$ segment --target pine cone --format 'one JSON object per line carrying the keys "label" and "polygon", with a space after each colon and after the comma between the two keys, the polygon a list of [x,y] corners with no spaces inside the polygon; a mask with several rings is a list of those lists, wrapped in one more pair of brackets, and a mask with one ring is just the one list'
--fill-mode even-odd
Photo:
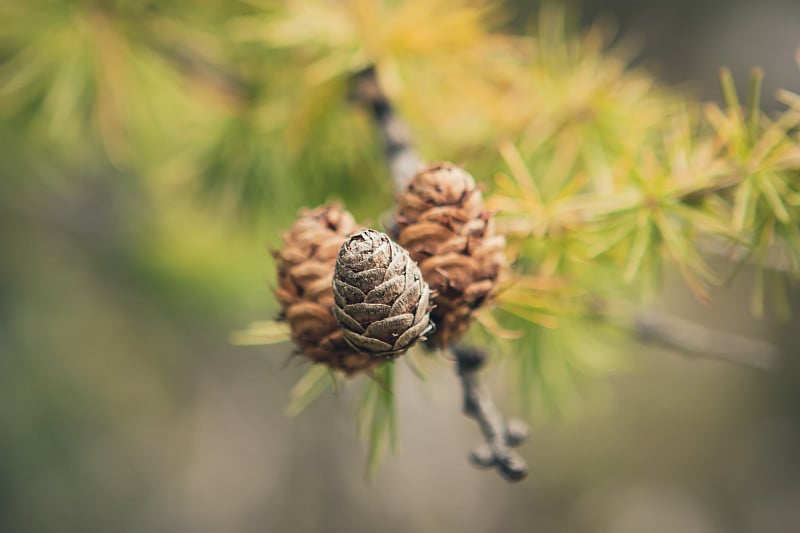
{"label": "pine cone", "polygon": [[369,353],[376,357],[392,358],[404,352],[433,329],[430,319],[430,290],[417,265],[409,256],[408,252],[394,242],[385,234],[372,230],[366,230],[352,235],[342,246],[337,257],[333,281],[334,305],[333,312],[343,330],[345,340],[356,349]]}
{"label": "pine cone", "polygon": [[504,254],[505,238],[494,234],[493,215],[484,209],[482,196],[472,176],[462,169],[449,163],[437,162],[420,171],[410,182],[398,201],[397,226],[397,240],[419,264],[424,277],[434,292],[436,306],[431,315],[437,329],[431,341],[443,347],[459,339],[467,329],[474,311],[491,299],[501,272],[506,263]]}
{"label": "pine cone", "polygon": [[284,245],[283,250],[272,252],[277,264],[278,283],[275,294],[282,307],[282,317],[289,322],[292,339],[304,355],[313,361],[352,374],[373,366],[378,362],[366,354],[357,352],[344,340],[342,331],[331,311],[334,301],[331,284],[337,255],[341,246],[348,236],[359,229],[353,217],[339,205],[325,205],[312,210],[302,210],[299,217],[288,232],[283,237]]}

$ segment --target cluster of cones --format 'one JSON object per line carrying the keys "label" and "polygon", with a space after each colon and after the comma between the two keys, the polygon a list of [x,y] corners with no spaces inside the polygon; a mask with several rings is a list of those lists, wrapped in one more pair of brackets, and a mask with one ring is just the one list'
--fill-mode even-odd
{"label": "cluster of cones", "polygon": [[292,338],[302,354],[311,360],[351,375],[371,368],[401,354],[421,339],[435,347],[446,347],[464,334],[476,310],[490,301],[505,263],[504,237],[496,235],[491,214],[485,210],[481,193],[471,175],[457,166],[447,163],[432,163],[417,173],[397,200],[396,227],[391,236],[359,227],[352,216],[339,205],[329,204],[303,212],[283,238],[284,247],[274,253],[277,264],[278,283],[275,294],[282,307],[282,316],[289,324]]}

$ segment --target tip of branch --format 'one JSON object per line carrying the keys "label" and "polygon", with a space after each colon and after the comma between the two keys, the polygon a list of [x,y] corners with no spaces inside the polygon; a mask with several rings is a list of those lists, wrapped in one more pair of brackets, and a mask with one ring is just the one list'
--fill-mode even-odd
{"label": "tip of branch", "polygon": [[478,447],[471,452],[469,456],[470,463],[479,468],[490,468],[495,466],[497,462],[494,453],[488,445],[485,444]]}
{"label": "tip of branch", "polygon": [[526,423],[518,419],[512,419],[507,423],[505,437],[506,444],[510,447],[516,447],[523,443],[528,436],[528,427]]}
{"label": "tip of branch", "polygon": [[484,469],[493,468],[497,468],[499,474],[506,480],[512,482],[521,481],[527,477],[527,466],[524,460],[517,453],[510,452],[499,457],[496,454],[489,445],[481,445],[471,452],[469,458],[471,463],[478,468]]}
{"label": "tip of branch", "polygon": [[521,481],[527,477],[527,465],[520,457],[515,454],[511,454],[503,461],[499,462],[498,467],[499,472],[507,481],[514,482]]}

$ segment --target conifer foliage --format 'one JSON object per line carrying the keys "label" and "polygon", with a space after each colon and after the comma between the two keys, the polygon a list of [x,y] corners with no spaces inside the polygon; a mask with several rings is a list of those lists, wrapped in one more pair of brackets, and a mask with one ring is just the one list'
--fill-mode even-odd
{"label": "conifer foliage", "polygon": [[[7,0],[0,4],[0,113],[15,136],[40,138],[38,164],[107,166],[136,179],[155,205],[169,210],[194,192],[212,198],[224,208],[267,218],[274,227],[290,228],[274,257],[277,274],[274,303],[284,323],[262,322],[240,339],[291,340],[313,366],[294,390],[290,411],[297,412],[345,374],[367,387],[359,411],[360,428],[371,444],[370,464],[376,464],[380,445],[395,441],[394,363],[368,353],[368,346],[391,357],[411,348],[401,360],[423,373],[414,343],[424,337],[439,350],[453,349],[453,341],[479,342],[510,369],[510,389],[528,413],[544,399],[556,406],[580,375],[610,371],[617,363],[619,351],[603,341],[611,335],[642,341],[635,314],[658,294],[665,266],[676,269],[701,302],[747,261],[758,271],[750,308],[758,316],[768,299],[783,307],[787,286],[800,276],[800,95],[779,93],[782,110],[770,116],[761,111],[760,71],[756,69],[743,99],[726,70],[721,70],[723,104],[697,102],[629,64],[631,55],[599,25],[576,32],[563,12],[543,9],[525,34],[508,32],[503,3],[491,0],[293,0],[205,3],[43,0]],[[403,272],[403,290],[413,287],[416,304],[385,275],[365,292],[349,272],[332,281],[341,246],[362,228],[343,207],[326,203],[333,195],[365,220],[393,212],[393,222],[384,228],[411,256]],[[353,101],[352,77],[370,66],[425,160],[459,162],[424,165],[395,199],[381,148],[390,132],[377,130],[369,115],[388,111],[379,107],[366,112]],[[358,314],[374,304],[370,290],[395,299],[374,316]],[[720,269],[711,267],[711,255],[731,259]],[[496,449],[479,462],[493,465],[501,454]],[[302,212],[293,226],[287,219],[302,207],[323,206]]]}

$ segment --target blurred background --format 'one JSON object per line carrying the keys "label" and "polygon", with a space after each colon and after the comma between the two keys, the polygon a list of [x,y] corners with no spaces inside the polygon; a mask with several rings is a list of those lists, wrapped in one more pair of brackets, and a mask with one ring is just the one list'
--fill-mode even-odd
{"label": "blurred background", "polygon": [[[748,272],[730,288],[715,291],[712,307],[697,305],[676,275],[667,277],[662,307],[707,325],[770,340],[787,355],[776,369],[766,371],[641,348],[625,355],[620,371],[591,381],[569,402],[536,413],[530,440],[521,450],[530,465],[530,479],[513,486],[467,465],[466,455],[479,436],[474,424],[460,414],[458,386],[447,361],[433,362],[428,382],[420,382],[401,364],[398,387],[400,454],[387,460],[371,483],[363,480],[365,449],[353,431],[354,394],[348,389],[324,397],[292,420],[283,416],[290,389],[305,368],[283,363],[291,347],[233,347],[230,332],[277,313],[270,291],[273,269],[269,253],[300,207],[342,197],[357,215],[375,218],[390,204],[387,181],[372,181],[383,165],[366,116],[349,131],[289,129],[280,135],[353,141],[319,160],[344,162],[324,172],[294,144],[304,182],[293,185],[281,149],[249,133],[259,117],[282,116],[281,102],[241,105],[263,89],[255,82],[242,83],[216,62],[230,21],[250,8],[210,0],[194,6],[164,3],[178,17],[155,22],[143,37],[135,21],[161,8],[141,2],[11,1],[0,10],[0,449],[0,532],[225,532],[498,531],[652,533],[794,533],[800,522],[800,367],[796,358],[799,297],[791,294],[796,318],[788,322],[750,317]],[[754,64],[765,69],[764,107],[770,109],[776,88],[800,89],[795,55],[800,45],[800,4],[790,0],[588,0],[570,5],[584,23],[609,19],[639,51],[634,60],[661,80],[704,99],[718,99],[717,69],[727,64],[741,84]],[[273,72],[259,50],[243,47],[239,73],[267,72],[277,94],[303,90],[289,71]],[[537,3],[508,1],[507,27],[526,32]],[[516,410],[507,380],[489,370],[487,384],[509,413]],[[114,75],[94,80],[84,57],[92,57]],[[224,173],[242,181],[237,195],[218,185]],[[150,55],[166,51],[181,80]],[[93,39],[74,40],[62,29],[64,19],[75,21],[71,31]],[[205,51],[208,63],[182,54],[189,49]],[[158,99],[140,98],[136,87],[147,87]],[[196,22],[191,29],[168,21],[182,18]],[[338,113],[355,113],[342,101]]]}

